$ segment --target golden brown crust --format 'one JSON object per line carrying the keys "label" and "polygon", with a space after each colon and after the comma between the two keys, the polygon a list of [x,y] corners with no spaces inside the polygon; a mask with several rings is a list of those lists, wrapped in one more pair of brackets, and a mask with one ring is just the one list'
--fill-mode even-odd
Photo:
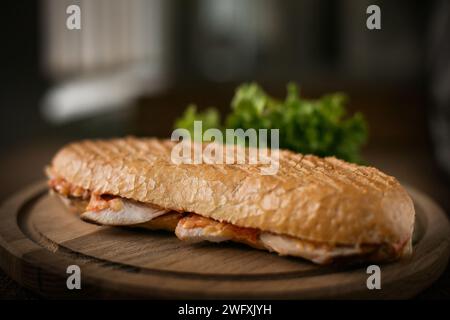
{"label": "golden brown crust", "polygon": [[262,175],[259,166],[246,164],[232,165],[207,164],[193,165],[186,164],[176,165],[171,162],[170,155],[175,142],[148,138],[125,138],[109,140],[88,140],[70,144],[59,151],[53,160],[51,172],[71,183],[93,192],[111,194],[181,212],[193,212],[215,220],[228,222],[240,227],[247,227],[308,240],[338,244],[376,244],[383,243],[394,244],[403,243],[411,238],[414,219],[414,208],[411,198],[395,178],[387,175],[374,168],[355,165],[331,157],[321,158],[310,155],[303,155],[284,150],[280,151],[280,167],[277,175]]}

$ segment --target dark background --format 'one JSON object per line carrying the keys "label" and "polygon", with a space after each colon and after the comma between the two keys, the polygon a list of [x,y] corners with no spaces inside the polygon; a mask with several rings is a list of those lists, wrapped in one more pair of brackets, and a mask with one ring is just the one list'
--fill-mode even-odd
{"label": "dark background", "polygon": [[[42,112],[50,92],[61,85],[98,77],[108,78],[115,70],[125,70],[135,62],[134,58],[113,60],[110,64],[85,66],[81,64],[55,68],[48,54],[48,43],[52,41],[47,24],[51,19],[48,9],[55,1],[4,1],[1,9],[0,30],[0,63],[0,200],[5,199],[31,182],[44,178],[43,169],[57,149],[70,140],[89,137],[105,137],[129,134],[166,137],[171,131],[174,120],[190,102],[196,102],[201,108],[214,104],[225,114],[236,85],[245,81],[257,81],[271,94],[283,98],[286,83],[293,80],[300,84],[304,95],[313,98],[330,91],[344,91],[351,97],[349,111],[358,110],[364,112],[370,127],[370,140],[363,152],[367,163],[375,166],[426,193],[438,202],[446,212],[450,212],[449,154],[450,82],[450,7],[448,1],[335,1],[331,0],[301,1],[231,1],[225,6],[217,1],[164,1],[164,48],[157,58],[139,60],[149,66],[164,66],[131,98],[118,102],[119,107],[102,109],[93,102],[91,112],[54,121]],[[369,31],[365,26],[366,8],[370,4],[379,4],[382,12],[382,30]],[[2,273],[1,277],[0,297],[34,297],[18,287]],[[450,297],[450,276],[448,270],[439,282],[420,297]],[[82,31],[65,31],[63,24],[61,34],[78,32],[83,37],[93,29],[83,27]],[[81,5],[82,10],[87,7],[87,1],[65,1]],[[156,30],[148,33],[149,44],[154,40]],[[102,13],[108,5],[105,1],[98,1]],[[156,1],[153,8],[159,11],[162,2]],[[145,40],[147,35],[145,27],[139,36]],[[120,35],[115,36],[114,45],[119,45]],[[78,104],[77,97],[72,97],[74,109]],[[56,10],[63,18],[66,12]],[[105,38],[100,33],[99,44]]]}

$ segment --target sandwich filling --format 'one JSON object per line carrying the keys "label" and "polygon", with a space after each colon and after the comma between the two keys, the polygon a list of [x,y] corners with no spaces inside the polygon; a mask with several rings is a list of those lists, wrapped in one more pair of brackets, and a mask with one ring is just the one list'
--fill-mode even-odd
{"label": "sandwich filling", "polygon": [[263,249],[265,248],[263,244],[260,240],[260,231],[256,229],[239,227],[228,223],[218,221],[195,214],[188,214],[182,218],[176,226],[175,233],[179,239],[191,242],[197,242],[206,241],[215,242],[232,241],[246,244],[259,249]]}
{"label": "sandwich filling", "polygon": [[115,196],[92,193],[82,188],[74,186],[62,178],[50,178],[49,183],[50,188],[62,197],[65,203],[76,210],[83,220],[103,225],[137,227],[155,230],[164,230],[175,232],[176,236],[181,240],[192,242],[200,242],[204,241],[215,242],[231,241],[245,244],[255,248],[275,252],[280,255],[300,257],[319,264],[325,264],[330,263],[338,258],[358,257],[363,256],[370,260],[382,260],[388,257],[396,257],[401,255],[410,248],[410,238],[400,244],[393,246],[385,244],[376,245],[372,244],[346,245],[331,244],[307,240],[256,229],[236,226],[226,222],[213,220],[194,213],[181,213],[161,208],[150,204],[146,204]]}
{"label": "sandwich filling", "polygon": [[123,198],[107,196],[107,197],[96,194],[92,194],[88,205],[85,212],[82,213],[80,217],[84,220],[104,225],[119,226],[124,226],[144,223],[150,221],[171,211],[147,204],[143,204],[135,201],[122,199]]}

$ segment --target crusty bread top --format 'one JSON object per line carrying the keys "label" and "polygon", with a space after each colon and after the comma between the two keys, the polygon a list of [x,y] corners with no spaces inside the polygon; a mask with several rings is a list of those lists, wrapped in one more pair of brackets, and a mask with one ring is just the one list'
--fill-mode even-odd
{"label": "crusty bread top", "polygon": [[277,175],[262,175],[258,165],[242,164],[183,164],[177,165],[171,162],[170,154],[175,142],[150,138],[125,138],[109,140],[89,140],[73,143],[60,150],[53,160],[51,169],[53,173],[73,184],[95,192],[115,195],[153,204],[181,212],[192,212],[221,221],[225,221],[243,227],[250,227],[309,240],[339,244],[374,244],[387,243],[395,245],[408,241],[412,235],[414,220],[414,208],[411,198],[395,178],[387,175],[374,168],[351,164],[332,157],[322,158],[310,155],[303,155],[284,150],[280,150],[280,166]]}

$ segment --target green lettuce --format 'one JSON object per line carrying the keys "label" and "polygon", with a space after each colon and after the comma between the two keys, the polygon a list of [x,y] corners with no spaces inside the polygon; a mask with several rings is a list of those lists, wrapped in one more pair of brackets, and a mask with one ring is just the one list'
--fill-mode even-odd
{"label": "green lettuce", "polygon": [[368,133],[367,123],[361,113],[356,113],[351,116],[346,115],[346,107],[347,97],[341,93],[328,94],[318,99],[305,99],[300,96],[298,88],[295,84],[288,84],[287,95],[284,100],[278,100],[268,95],[261,87],[254,83],[239,85],[231,102],[231,111],[222,125],[218,111],[212,107],[202,112],[198,112],[195,105],[189,105],[183,114],[175,123],[175,128],[186,128],[193,134],[195,120],[201,120],[203,129],[216,128],[223,130],[228,127],[234,129],[241,128],[245,130],[250,128],[259,129],[279,129],[279,147],[306,154],[314,154],[320,156],[334,156],[352,162],[361,162],[361,147],[367,141]]}

